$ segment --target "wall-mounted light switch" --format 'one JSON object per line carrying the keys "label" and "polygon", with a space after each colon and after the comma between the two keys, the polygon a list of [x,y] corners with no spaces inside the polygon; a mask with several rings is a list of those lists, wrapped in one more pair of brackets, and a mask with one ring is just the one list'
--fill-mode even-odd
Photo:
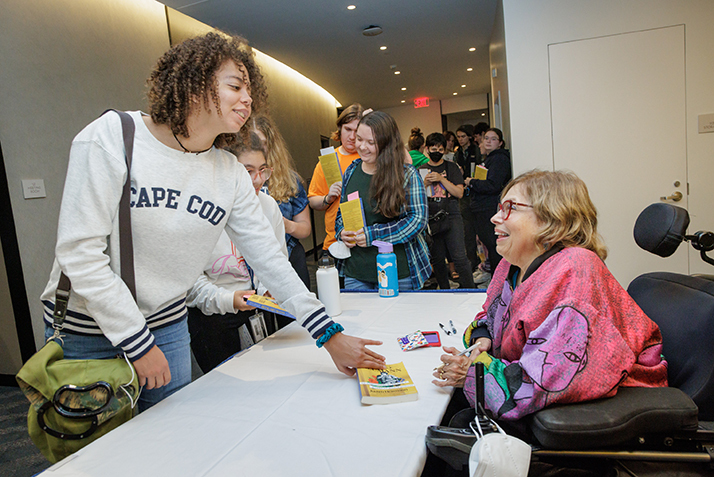
{"label": "wall-mounted light switch", "polygon": [[701,133],[705,133],[714,132],[714,113],[710,114],[703,114],[698,116],[698,131],[701,135]]}
{"label": "wall-mounted light switch", "polygon": [[23,195],[25,199],[42,198],[46,197],[45,189],[44,180],[40,179],[33,179],[31,180],[22,180]]}

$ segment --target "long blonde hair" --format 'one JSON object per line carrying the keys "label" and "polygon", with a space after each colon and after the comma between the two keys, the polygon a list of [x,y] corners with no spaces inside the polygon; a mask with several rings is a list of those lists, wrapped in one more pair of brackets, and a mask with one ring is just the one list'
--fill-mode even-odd
{"label": "long blonde hair", "polygon": [[520,185],[529,200],[538,219],[543,225],[536,239],[537,243],[547,249],[551,246],[560,243],[566,247],[583,247],[595,253],[604,261],[607,256],[607,249],[601,236],[597,230],[597,211],[589,195],[587,187],[579,177],[570,171],[549,171],[533,170],[520,175],[507,184],[501,195],[502,199],[515,185]]}
{"label": "long blonde hair", "polygon": [[298,181],[304,182],[295,169],[294,162],[285,142],[282,136],[279,132],[276,126],[268,116],[262,115],[251,115],[249,122],[251,131],[259,131],[265,138],[266,159],[268,166],[274,170],[268,182],[268,186],[270,194],[277,202],[284,202],[295,196],[298,192]]}

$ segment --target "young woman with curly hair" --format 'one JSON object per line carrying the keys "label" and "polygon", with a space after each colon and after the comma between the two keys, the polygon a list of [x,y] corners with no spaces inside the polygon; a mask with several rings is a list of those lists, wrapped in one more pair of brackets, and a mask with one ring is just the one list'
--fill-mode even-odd
{"label": "young woman with curly hair", "polygon": [[321,339],[340,371],[353,375],[355,367],[382,367],[383,358],[363,345],[380,343],[337,333],[341,327],[330,319],[321,303],[306,289],[286,259],[261,208],[249,174],[230,152],[221,149],[241,132],[252,111],[264,108],[266,96],[263,78],[247,43],[241,38],[211,33],[182,42],[164,54],[149,79],[150,116],[139,111],[129,112],[135,126],[130,198],[136,290],[136,301],[120,277],[118,210],[127,173],[120,120],[115,113],[104,114],[79,133],[72,144],[59,221],[55,261],[48,285],[42,295],[47,338],[53,336],[52,322],[56,288],[62,271],[71,281],[72,291],[63,330],[63,347],[65,359],[110,358],[124,351],[135,367],[143,387],[139,407],[144,410],[190,382],[190,353],[185,296],[203,270],[224,228],[264,284],[316,339]]}
{"label": "young woman with curly hair", "polygon": [[377,111],[364,115],[358,126],[356,140],[360,159],[355,160],[345,172],[343,180],[342,201],[346,201],[348,195],[357,192],[362,200],[365,219],[365,227],[357,231],[344,230],[341,214],[337,214],[336,233],[351,250],[351,257],[343,261],[338,261],[338,267],[345,278],[345,289],[377,289],[376,248],[372,246],[374,239],[394,243],[400,290],[420,289],[432,270],[424,233],[427,223],[428,211],[425,187],[417,170],[411,164],[405,164],[405,150],[394,118],[385,113]]}

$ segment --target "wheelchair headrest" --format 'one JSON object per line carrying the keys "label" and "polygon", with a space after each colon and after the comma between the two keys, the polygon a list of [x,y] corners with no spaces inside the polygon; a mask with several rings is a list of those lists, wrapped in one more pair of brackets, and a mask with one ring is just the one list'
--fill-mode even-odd
{"label": "wheelchair headrest", "polygon": [[690,221],[687,210],[670,204],[662,203],[655,203],[644,209],[637,218],[634,228],[634,239],[640,248],[662,257],[668,257],[672,255],[683,240]]}

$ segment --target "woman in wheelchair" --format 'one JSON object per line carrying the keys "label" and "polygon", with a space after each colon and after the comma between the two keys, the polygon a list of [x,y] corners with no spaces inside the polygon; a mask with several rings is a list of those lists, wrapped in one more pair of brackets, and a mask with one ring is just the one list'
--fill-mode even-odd
{"label": "woman in wheelchair", "polygon": [[464,333],[464,345],[478,345],[471,356],[457,356],[458,349],[447,347],[441,358],[445,365],[434,373],[436,386],[461,386],[473,407],[475,396],[475,358],[486,364],[484,391],[486,408],[498,419],[515,420],[555,403],[572,403],[616,395],[618,387],[667,387],[667,365],[661,355],[662,339],[658,326],[648,318],[609,272],[603,261],[608,253],[597,230],[597,213],[583,181],[570,172],[531,171],[523,174],[509,183],[502,193],[498,211],[492,218],[497,236],[497,251],[504,257],[493,275],[484,307]]}

